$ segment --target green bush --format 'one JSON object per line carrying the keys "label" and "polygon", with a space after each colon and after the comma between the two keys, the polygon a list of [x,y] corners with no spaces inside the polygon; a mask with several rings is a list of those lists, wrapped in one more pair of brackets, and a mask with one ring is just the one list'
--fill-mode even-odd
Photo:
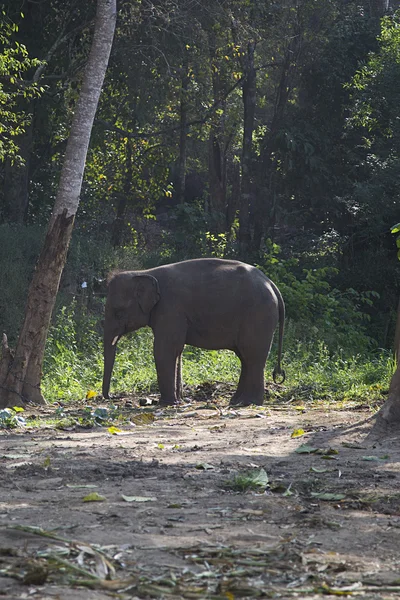
{"label": "green bush", "polygon": [[337,268],[327,267],[300,269],[300,259],[291,258],[287,260],[281,259],[279,246],[270,243],[269,250],[257,266],[278,285],[285,302],[288,320],[291,324],[290,334],[299,341],[307,343],[317,343],[322,341],[330,351],[342,350],[347,353],[365,352],[376,344],[367,331],[370,317],[365,310],[373,304],[373,299],[378,296],[375,291],[361,292],[351,289],[341,291],[330,285],[337,273]]}

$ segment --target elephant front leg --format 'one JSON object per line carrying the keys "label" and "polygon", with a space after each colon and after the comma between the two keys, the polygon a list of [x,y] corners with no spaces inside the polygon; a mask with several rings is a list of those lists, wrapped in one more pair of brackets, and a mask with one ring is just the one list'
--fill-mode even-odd
{"label": "elephant front leg", "polygon": [[154,353],[160,396],[160,405],[166,406],[173,405],[179,401],[177,395],[178,389],[177,374],[180,370],[177,365],[182,349],[178,350],[174,350],[170,347],[162,343],[155,341],[154,348]]}

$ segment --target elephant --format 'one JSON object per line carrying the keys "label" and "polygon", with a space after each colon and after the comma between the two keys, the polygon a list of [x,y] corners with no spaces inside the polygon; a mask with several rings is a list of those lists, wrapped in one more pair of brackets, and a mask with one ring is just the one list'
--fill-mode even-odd
{"label": "elephant", "polygon": [[241,362],[241,372],[236,392],[229,403],[235,406],[262,405],[264,397],[264,369],[276,327],[279,321],[279,337],[277,363],[273,373],[274,382],[279,375],[284,381],[285,375],[281,367],[285,313],[284,301],[278,287],[256,267],[238,261],[213,258],[199,258],[165,265],[141,271],[124,271],[113,273],[109,276],[104,321],[104,371],[102,392],[104,398],[109,398],[110,383],[118,340],[125,334],[149,325],[154,335],[154,356],[160,395],[160,405],[173,405],[179,401],[181,385],[181,355],[185,344],[205,349],[228,349],[234,352]]}

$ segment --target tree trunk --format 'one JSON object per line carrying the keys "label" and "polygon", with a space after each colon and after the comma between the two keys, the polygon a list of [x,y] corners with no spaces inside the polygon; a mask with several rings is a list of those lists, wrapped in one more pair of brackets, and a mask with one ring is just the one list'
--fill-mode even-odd
{"label": "tree trunk", "polygon": [[189,81],[188,74],[188,66],[186,56],[184,62],[182,69],[183,69],[181,80],[180,116],[180,130],[179,153],[178,171],[177,194],[178,203],[183,204],[185,197],[186,175],[187,149],[187,126],[188,104],[188,85]]}
{"label": "tree trunk", "polygon": [[395,357],[397,366],[390,383],[389,387],[388,398],[377,414],[375,423],[371,431],[367,437],[367,439],[372,441],[386,436],[391,432],[398,435],[400,431],[400,345],[400,300],[399,300],[397,312],[397,318],[395,338]]}
{"label": "tree trunk", "polygon": [[389,7],[389,0],[367,0],[366,7],[370,11],[371,15],[377,17],[381,17],[388,11]]}
{"label": "tree trunk", "polygon": [[231,192],[227,198],[227,224],[226,228],[230,235],[231,233],[231,229],[235,219],[237,210],[238,210],[240,202],[240,189],[241,185],[240,174],[240,168],[239,163],[233,162],[231,167],[232,171],[231,182]]}
{"label": "tree trunk", "polygon": [[133,176],[132,175],[132,149],[130,140],[127,138],[126,145],[126,160],[125,179],[123,188],[123,192],[118,201],[117,212],[116,218],[113,224],[111,239],[112,247],[117,247],[121,245],[122,235],[125,220],[125,216],[128,199],[131,189]]}
{"label": "tree trunk", "polygon": [[253,137],[256,99],[256,72],[254,62],[254,56],[256,43],[252,41],[247,44],[247,51],[244,66],[244,78],[242,90],[243,103],[244,107],[244,127],[241,172],[241,193],[239,213],[239,239],[243,257],[248,253],[251,244],[250,213],[254,201],[253,196]]}
{"label": "tree trunk", "polygon": [[254,218],[253,252],[259,252],[268,229],[272,230],[271,237],[273,236],[273,229],[276,219],[276,167],[273,157],[276,146],[277,137],[284,125],[285,115],[292,87],[292,72],[296,67],[297,60],[302,48],[302,37],[299,30],[293,37],[286,49],[276,93],[274,110],[269,130],[264,139],[261,158],[258,190],[264,190],[257,194]]}
{"label": "tree trunk", "polygon": [[23,405],[29,401],[39,403],[44,402],[40,387],[42,365],[46,338],[62,272],[65,262],[79,200],[88,146],[95,114],[110,54],[116,21],[116,0],[98,0],[93,41],[85,71],[81,90],[76,106],[65,155],[56,199],[45,240],[29,289],[24,321],[19,337],[14,359],[10,361],[7,353],[3,353],[3,363],[0,368],[2,374],[4,364],[8,362],[9,366],[7,374],[1,383],[0,394],[0,407]]}
{"label": "tree trunk", "polygon": [[213,96],[213,104],[218,107],[222,114],[215,114],[210,126],[208,153],[209,206],[209,211],[213,218],[213,229],[215,233],[221,233],[226,231],[227,223],[226,180],[226,161],[227,145],[224,144],[225,132],[225,119],[226,101],[224,96],[221,72],[222,72],[221,66],[217,65],[216,36],[214,31],[210,31],[208,39],[208,43],[211,67]]}
{"label": "tree trunk", "polygon": [[221,233],[226,231],[226,187],[225,182],[226,180],[224,171],[225,169],[225,162],[220,142],[216,134],[214,127],[212,126],[209,139],[209,189],[210,201],[209,206],[211,215],[214,217],[214,229],[215,233]]}
{"label": "tree trunk", "polygon": [[[4,199],[5,209],[4,220],[9,223],[17,223],[21,224],[25,221],[27,213],[29,196],[29,174],[33,135],[33,122],[26,126],[25,132],[15,138],[15,141],[19,148],[19,154],[23,160],[22,165],[9,159],[5,160],[4,175]],[[29,107],[32,112],[34,104],[32,100]]]}

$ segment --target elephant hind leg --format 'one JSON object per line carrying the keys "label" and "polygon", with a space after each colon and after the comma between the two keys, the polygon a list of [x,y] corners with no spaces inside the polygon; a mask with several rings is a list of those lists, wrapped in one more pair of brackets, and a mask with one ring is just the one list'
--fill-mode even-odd
{"label": "elephant hind leg", "polygon": [[251,360],[244,358],[237,352],[238,355],[241,361],[241,372],[237,389],[230,402],[230,406],[247,406],[253,404],[262,405],[264,400],[264,391],[265,385],[264,378],[265,358]]}

